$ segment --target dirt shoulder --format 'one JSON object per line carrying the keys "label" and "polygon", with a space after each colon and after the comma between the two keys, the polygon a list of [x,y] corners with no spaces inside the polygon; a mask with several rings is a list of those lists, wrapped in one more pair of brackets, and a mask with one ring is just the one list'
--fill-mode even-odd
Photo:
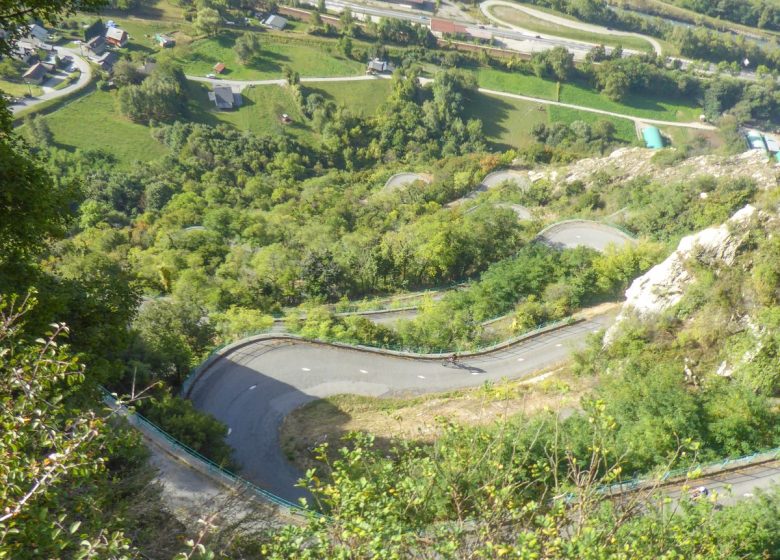
{"label": "dirt shoulder", "polygon": [[434,441],[442,431],[442,420],[467,425],[482,425],[520,414],[529,415],[549,408],[566,416],[579,408],[580,398],[595,385],[595,379],[572,376],[566,364],[539,372],[537,376],[526,380],[490,383],[474,388],[407,398],[377,398],[352,395],[338,395],[310,402],[288,415],[280,430],[280,438],[285,456],[302,470],[320,465],[314,462],[312,450],[319,444],[328,442],[333,449],[343,436],[354,431],[363,431],[375,435],[378,446],[389,448],[393,440],[400,438],[426,443]]}

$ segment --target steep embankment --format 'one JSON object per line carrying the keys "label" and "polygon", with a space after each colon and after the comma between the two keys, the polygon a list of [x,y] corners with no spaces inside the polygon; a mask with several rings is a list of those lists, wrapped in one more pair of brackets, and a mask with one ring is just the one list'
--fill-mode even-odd
{"label": "steep embankment", "polygon": [[643,318],[652,318],[671,308],[682,300],[687,290],[695,280],[695,274],[692,270],[692,262],[708,267],[733,266],[738,251],[747,237],[751,219],[757,217],[757,211],[755,207],[747,205],[736,213],[725,223],[719,226],[712,227],[683,238],[674,252],[662,262],[634,281],[626,292],[626,300],[616,322],[608,331],[606,341],[612,340],[619,330],[621,322],[632,316]]}

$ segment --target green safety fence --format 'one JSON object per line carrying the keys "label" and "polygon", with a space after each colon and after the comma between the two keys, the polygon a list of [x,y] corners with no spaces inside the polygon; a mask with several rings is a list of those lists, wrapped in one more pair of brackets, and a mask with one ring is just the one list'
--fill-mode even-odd
{"label": "green safety fence", "polygon": [[[461,354],[482,353],[518,342],[547,330],[572,324],[576,321],[572,316],[558,321],[547,323],[535,329],[500,342],[480,346],[465,348],[458,347],[440,348],[415,348],[401,345],[358,343],[354,344],[340,340],[326,338],[310,339],[291,333],[278,333],[282,336],[291,336],[304,341],[327,343],[378,350],[383,350],[408,354],[424,354],[428,356],[445,358],[454,352]],[[187,396],[195,380],[202,369],[212,358],[227,347],[252,337],[272,333],[270,328],[245,335],[239,340],[220,345],[212,349],[200,364],[192,368],[182,384],[180,394]]]}
{"label": "green safety fence", "polygon": [[[400,309],[392,306],[394,302],[406,300],[412,300],[416,298],[424,298],[429,295],[448,291],[460,287],[468,286],[471,280],[464,281],[456,281],[422,290],[407,293],[403,293],[377,298],[373,301],[379,302],[377,307],[367,309],[361,307],[372,302],[372,300],[353,300],[346,302],[337,302],[326,305],[337,313],[367,313],[396,310]],[[285,313],[271,315],[276,319],[280,319],[292,314],[305,312],[305,310],[294,308]]]}
{"label": "green safety fence", "polygon": [[703,464],[699,464],[670,470],[665,472],[656,478],[637,478],[603,487],[601,491],[605,493],[620,492],[635,490],[651,481],[655,482],[659,481],[666,482],[681,478],[694,479],[701,475],[714,474],[723,470],[737,468],[741,466],[746,466],[759,461],[770,461],[780,458],[780,447],[775,448],[734,458],[728,458]]}
{"label": "green safety fence", "polygon": [[301,514],[315,513],[276,495],[244,479],[192,449],[137,412],[129,410],[122,405],[118,404],[117,400],[105,387],[100,387],[103,397],[103,401],[113,409],[120,408],[127,413],[126,417],[131,424],[153,437],[156,441],[165,443],[176,453],[180,453],[195,461],[202,467],[213,475],[224,480],[233,485],[247,490],[264,500],[287,509],[292,513]]}
{"label": "green safety fence", "polygon": [[[151,432],[153,438],[170,446],[174,452],[183,454],[217,477],[221,478],[233,485],[248,490],[261,499],[287,509],[294,514],[319,514],[278,496],[244,479],[209,459],[180,441],[140,414],[118,404],[116,399],[108,390],[100,386],[104,402],[113,409],[120,407],[125,411],[131,424],[146,430],[147,435]],[[780,458],[780,446],[769,450],[757,452],[752,454],[693,466],[683,467],[667,471],[658,478],[637,478],[602,487],[599,491],[605,494],[622,493],[638,489],[648,482],[657,481],[665,482],[683,477],[690,478],[695,477],[702,473],[711,474],[731,468],[749,465],[755,462],[774,460]]]}

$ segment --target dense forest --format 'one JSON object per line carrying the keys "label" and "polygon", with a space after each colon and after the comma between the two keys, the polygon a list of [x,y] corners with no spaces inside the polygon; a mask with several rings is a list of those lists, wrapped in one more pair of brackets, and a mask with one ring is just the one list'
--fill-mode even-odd
{"label": "dense forest", "polygon": [[775,3],[765,0],[730,0],[714,3],[703,0],[672,0],[671,3],[709,16],[763,29],[780,30],[780,9]]}

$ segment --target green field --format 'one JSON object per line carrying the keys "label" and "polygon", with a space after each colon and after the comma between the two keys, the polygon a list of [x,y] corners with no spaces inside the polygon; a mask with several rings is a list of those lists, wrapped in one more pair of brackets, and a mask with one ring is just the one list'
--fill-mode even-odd
{"label": "green field", "polygon": [[535,123],[548,123],[548,114],[546,106],[536,103],[494,96],[480,93],[476,93],[467,101],[465,118],[476,118],[482,120],[485,137],[499,149],[504,150],[512,148],[523,148],[535,142],[531,132]]}
{"label": "green field", "polygon": [[381,80],[346,82],[325,82],[304,84],[307,90],[322,94],[325,98],[347,107],[355,113],[371,117],[390,94],[392,87],[391,80]]}
{"label": "green field", "polygon": [[4,93],[14,97],[22,97],[32,92],[32,96],[37,96],[42,93],[42,89],[38,86],[34,85],[28,86],[27,84],[23,83],[12,82],[4,80],[0,80],[0,91],[4,92]]}
{"label": "green field", "polygon": [[[207,93],[210,89],[207,85],[195,82],[189,82],[189,89],[191,120],[213,126],[222,123],[227,124],[241,130],[248,130],[255,133],[275,135],[288,134],[300,138],[309,137],[313,134],[291,95],[286,88],[274,85],[249,88],[244,89],[242,95],[242,105],[239,109],[230,111],[218,111],[208,99]],[[286,112],[293,120],[292,124],[283,125],[279,117]]]}
{"label": "green field", "polygon": [[505,72],[491,68],[481,68],[475,72],[480,87],[500,91],[513,93],[550,100],[555,100],[556,82],[539,78],[535,76],[518,73]]}
{"label": "green field", "polygon": [[[114,93],[96,91],[67,105],[56,112],[44,117],[52,130],[56,144],[66,149],[104,149],[117,157],[121,165],[126,166],[137,160],[144,161],[156,159],[166,152],[166,148],[152,138],[148,127],[130,122],[118,113]],[[197,82],[189,82],[189,120],[214,126],[222,124],[261,135],[289,135],[308,143],[318,142],[318,135],[300,111],[288,89],[277,85],[247,87],[242,92],[243,107],[232,111],[218,111],[208,99],[209,85]],[[486,137],[497,149],[523,148],[533,144],[532,127],[538,123],[609,120],[616,124],[618,138],[631,143],[636,138],[632,121],[591,113],[479,93],[475,93],[467,102],[464,118],[477,118],[482,120]],[[307,89],[365,116],[373,114],[389,93],[392,83],[388,80],[353,82],[326,82],[309,85]],[[280,117],[284,112],[291,116],[292,124],[282,124]]]}
{"label": "green field", "polygon": [[611,121],[615,126],[616,130],[615,137],[625,142],[632,143],[637,139],[636,129],[633,121],[627,119],[617,118],[599,114],[556,106],[548,106],[549,123],[558,122],[569,124],[575,121],[582,121],[591,124],[601,120]]}
{"label": "green field", "polygon": [[[561,102],[644,118],[672,121],[687,122],[696,121],[702,110],[697,105],[678,99],[660,99],[631,93],[623,102],[615,102],[588,86],[575,83],[561,83],[560,98]],[[505,92],[551,100],[555,100],[556,82],[525,74],[506,72],[482,67],[476,73],[480,87]]]}
{"label": "green field", "polygon": [[115,94],[110,92],[95,91],[63,107],[57,111],[44,117],[52,132],[56,143],[59,147],[70,150],[81,149],[102,149],[114,155],[119,161],[120,165],[128,166],[135,161],[149,161],[159,158],[167,152],[167,148],[152,138],[148,127],[133,123],[120,115],[116,109]]}
{"label": "green field", "polygon": [[572,83],[566,83],[561,86],[560,102],[578,105],[645,118],[671,121],[688,122],[696,121],[701,113],[701,108],[679,99],[659,99],[633,94],[628,95],[622,102],[612,101],[598,92],[583,85]]}
{"label": "green field", "polygon": [[[224,123],[241,130],[249,130],[258,134],[289,134],[302,140],[314,141],[316,134],[297,106],[293,98],[285,87],[274,85],[265,85],[245,88],[242,93],[243,105],[236,111],[218,111],[208,99],[207,94],[210,88],[205,84],[190,82],[189,88],[191,120],[212,125]],[[347,107],[355,113],[370,117],[389,94],[392,85],[389,80],[377,80],[354,82],[325,82],[306,85],[306,91],[319,93],[326,99]],[[284,112],[294,120],[291,124],[283,124],[279,118]]]}
{"label": "green field", "polygon": [[197,41],[189,45],[177,46],[173,54],[182,65],[186,74],[202,76],[213,72],[213,66],[220,61],[228,67],[222,75],[225,79],[246,80],[257,80],[278,78],[282,76],[284,66],[289,66],[298,72],[301,76],[324,77],[358,75],[364,72],[364,64],[345,58],[336,52],[334,43],[322,42],[318,46],[293,43],[283,43],[268,33],[261,34],[262,53],[259,61],[248,65],[242,65],[238,60],[233,47],[238,34],[230,32],[224,32],[216,37]]}
{"label": "green field", "polygon": [[634,123],[630,120],[611,117],[588,112],[501,97],[487,94],[477,93],[471,97],[468,103],[465,118],[477,118],[483,121],[483,130],[487,139],[498,149],[505,150],[512,148],[524,148],[536,142],[532,134],[533,126],[539,123],[548,124],[556,122],[570,123],[578,120],[593,124],[599,120],[607,120],[614,123],[617,131],[615,136],[625,142],[632,143],[636,137]]}
{"label": "green field", "polygon": [[507,6],[492,6],[489,10],[491,14],[500,20],[523,28],[527,30],[589,43],[600,44],[613,47],[621,45],[625,48],[641,51],[653,52],[652,45],[647,41],[638,37],[628,36],[618,36],[587,31],[570,27],[535,17],[518,9]]}

